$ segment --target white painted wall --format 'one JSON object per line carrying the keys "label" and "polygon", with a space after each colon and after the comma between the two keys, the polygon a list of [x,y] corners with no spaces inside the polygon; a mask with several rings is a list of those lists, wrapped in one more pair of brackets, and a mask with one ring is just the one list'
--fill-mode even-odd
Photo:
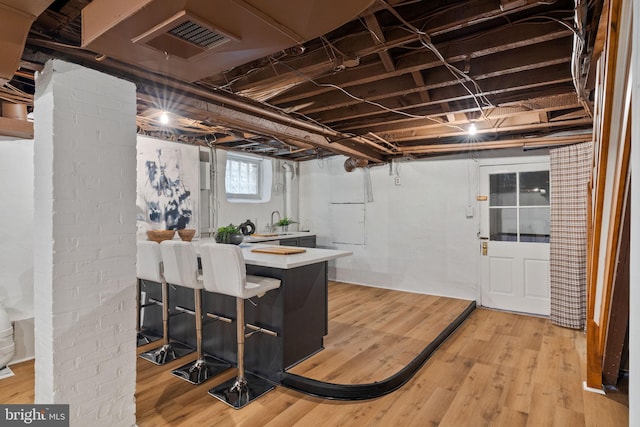
{"label": "white painted wall", "polygon": [[34,325],[33,254],[33,172],[34,141],[4,137],[0,137],[0,182],[4,183],[0,188],[0,237],[0,301],[4,306],[13,324],[13,337],[15,348],[10,364],[34,358]]}
{"label": "white painted wall", "polygon": [[[475,192],[477,185],[477,167],[475,161],[469,159],[410,161],[395,164],[391,172],[388,165],[370,168],[372,202],[365,188],[365,171],[361,168],[347,174],[342,167],[345,157],[340,156],[321,161],[306,162],[301,166],[300,203],[301,220],[318,234],[318,245],[354,251],[354,256],[337,260],[330,274],[336,280],[392,289],[471,299],[476,299],[478,261],[477,252],[478,219]],[[364,228],[364,245],[334,243],[346,240],[337,234],[349,232],[344,227]],[[363,220],[359,213],[348,213],[349,207],[332,205],[331,201],[342,203],[364,201],[358,208],[364,208],[364,226],[358,223]],[[344,223],[336,224],[339,219],[332,215],[332,209],[338,208],[344,213]],[[476,214],[471,218],[466,217],[466,206],[472,206]],[[396,186],[396,175],[400,184]]]}
{"label": "white painted wall", "polygon": [[33,224],[33,140],[14,139],[6,137],[0,137],[0,182],[4,183],[0,187],[0,225],[0,284],[0,300],[10,313],[12,320],[19,316],[33,317],[33,236],[32,232]]}
{"label": "white painted wall", "polygon": [[[304,162],[301,167],[300,192],[300,216],[302,224],[308,224],[312,232],[317,233],[319,246],[349,250],[353,251],[354,256],[339,259],[331,264],[330,278],[341,281],[391,289],[476,300],[479,295],[479,206],[476,200],[478,185],[478,165],[526,162],[534,159],[549,158],[546,150],[527,153],[505,150],[498,156],[493,152],[475,153],[472,158],[468,156],[454,156],[399,162],[395,164],[369,168],[371,190],[367,192],[365,170],[360,168],[348,174],[343,167],[345,157],[339,156],[323,160]],[[469,207],[474,214],[467,217]]]}
{"label": "white painted wall", "polygon": [[[216,175],[217,211],[217,227],[228,225],[230,223],[238,225],[249,219],[256,225],[259,232],[266,232],[266,227],[270,220],[272,212],[277,210],[284,217],[284,191],[282,184],[284,184],[284,169],[280,167],[274,172],[271,198],[268,202],[262,203],[232,203],[227,201],[225,194],[224,179],[226,160],[226,151],[220,149],[215,151],[217,160],[215,171]],[[293,199],[291,204],[292,208],[292,213],[291,217],[298,220],[298,184],[300,179],[295,173],[292,182],[291,180]],[[292,226],[291,231],[297,229]],[[279,174],[279,177],[274,174]]]}

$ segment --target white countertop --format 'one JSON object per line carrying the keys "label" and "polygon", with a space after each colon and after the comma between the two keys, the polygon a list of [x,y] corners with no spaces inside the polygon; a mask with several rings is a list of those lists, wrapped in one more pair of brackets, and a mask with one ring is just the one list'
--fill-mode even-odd
{"label": "white countertop", "polygon": [[[239,246],[242,247],[245,264],[283,269],[289,269],[331,260],[341,257],[351,256],[353,253],[350,251],[314,248],[304,248],[305,252],[296,254],[286,255],[250,252],[252,248],[274,246],[267,244],[243,243]],[[214,238],[204,238],[200,239],[194,239],[192,242],[196,248],[199,253],[199,245],[205,243],[215,243]]]}

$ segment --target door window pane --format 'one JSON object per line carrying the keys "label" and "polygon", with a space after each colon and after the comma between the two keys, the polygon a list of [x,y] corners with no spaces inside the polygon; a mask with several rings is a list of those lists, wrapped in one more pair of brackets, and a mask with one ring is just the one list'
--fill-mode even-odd
{"label": "door window pane", "polygon": [[520,196],[519,198],[520,206],[549,206],[550,195],[549,190],[549,171],[536,171],[532,172],[520,172],[519,189]]}
{"label": "door window pane", "polygon": [[549,170],[541,171],[494,174],[490,175],[489,238],[494,241],[531,242],[549,242],[550,228],[550,217]]}
{"label": "door window pane", "polygon": [[520,208],[520,225],[519,229],[520,233],[520,241],[525,242],[539,242],[548,243],[550,234],[550,207],[536,207],[534,208]]}
{"label": "door window pane", "polygon": [[490,240],[495,241],[517,241],[517,208],[490,208]]}
{"label": "door window pane", "polygon": [[517,198],[516,194],[517,190],[517,177],[516,173],[506,173],[504,174],[494,174],[490,175],[490,206],[516,206],[517,202]]}

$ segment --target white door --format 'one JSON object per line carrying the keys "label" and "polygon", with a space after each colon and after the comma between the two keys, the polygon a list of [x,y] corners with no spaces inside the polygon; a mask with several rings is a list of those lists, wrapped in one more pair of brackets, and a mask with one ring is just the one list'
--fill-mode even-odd
{"label": "white door", "polygon": [[549,253],[550,221],[550,203],[549,168],[548,163],[523,164],[480,167],[480,213],[481,305],[488,307],[527,313],[546,315],[550,314]]}

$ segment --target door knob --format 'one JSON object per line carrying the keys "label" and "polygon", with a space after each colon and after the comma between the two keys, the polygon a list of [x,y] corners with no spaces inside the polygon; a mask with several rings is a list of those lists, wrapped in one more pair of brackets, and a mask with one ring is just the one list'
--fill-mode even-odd
{"label": "door knob", "polygon": [[482,253],[483,256],[487,256],[488,250],[488,243],[487,241],[483,241],[481,245]]}

